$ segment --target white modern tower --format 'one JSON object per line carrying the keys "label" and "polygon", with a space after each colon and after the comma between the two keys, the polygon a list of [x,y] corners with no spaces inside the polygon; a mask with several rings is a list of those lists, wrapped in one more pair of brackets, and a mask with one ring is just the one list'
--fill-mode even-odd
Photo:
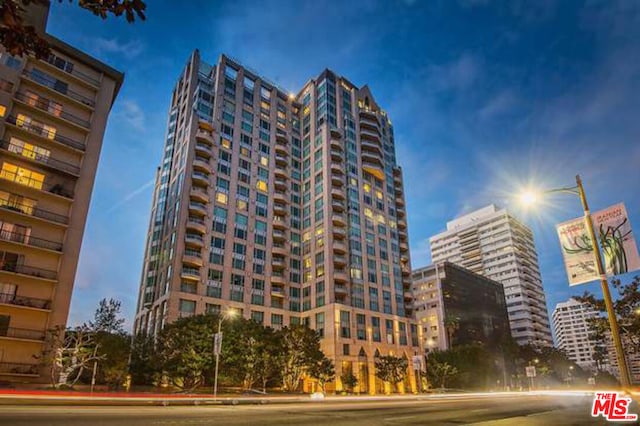
{"label": "white modern tower", "polygon": [[456,264],[503,284],[509,317],[512,337],[520,344],[531,344],[541,346],[552,346],[552,340],[544,293],[538,265],[537,255],[531,230],[503,209],[499,209],[493,204],[446,223],[447,230],[430,238],[430,245],[433,263],[438,263],[446,261]]}
{"label": "white modern tower", "polygon": [[570,360],[584,368],[592,370],[597,367],[593,358],[596,342],[589,339],[589,319],[597,317],[598,313],[584,304],[572,298],[565,302],[558,303],[555,308],[552,316],[554,329],[556,336],[557,347],[565,352]]}

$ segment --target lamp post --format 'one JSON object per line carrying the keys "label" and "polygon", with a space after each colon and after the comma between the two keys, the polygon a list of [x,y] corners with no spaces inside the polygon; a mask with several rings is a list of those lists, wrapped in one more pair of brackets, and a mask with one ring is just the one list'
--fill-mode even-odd
{"label": "lamp post", "polygon": [[[600,280],[610,328],[620,372],[620,378],[622,386],[626,388],[630,386],[629,375],[620,334],[616,315],[614,309],[600,251],[597,242],[591,216],[582,181],[579,175],[576,175],[576,186],[547,190],[542,193],[544,194],[560,192],[570,193],[576,195],[580,198],[583,209],[586,228],[592,243],[592,248],[596,263],[597,272]],[[526,204],[531,204],[537,201],[537,197],[535,193],[531,192],[527,192],[521,195],[521,200]]]}
{"label": "lamp post", "polygon": [[[214,334],[214,342],[213,349],[215,357],[215,362],[214,385],[213,391],[214,395],[214,399],[217,399],[218,376],[219,366],[219,358],[222,346],[222,335],[221,328],[222,322],[225,317],[225,313],[220,313],[218,321],[218,326],[217,333]],[[230,318],[234,317],[236,312],[232,310],[226,311],[226,317]]]}

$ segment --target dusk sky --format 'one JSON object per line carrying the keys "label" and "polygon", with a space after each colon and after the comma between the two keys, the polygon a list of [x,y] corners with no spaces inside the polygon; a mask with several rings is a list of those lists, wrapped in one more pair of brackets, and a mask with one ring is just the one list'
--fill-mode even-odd
{"label": "dusk sky", "polygon": [[430,264],[428,237],[444,230],[448,220],[491,203],[506,207],[533,228],[548,307],[586,290],[599,292],[596,284],[568,287],[554,225],[582,214],[578,197],[555,195],[542,208],[527,212],[517,205],[513,195],[530,183],[545,189],[573,185],[576,172],[582,175],[593,211],[623,201],[637,234],[640,228],[640,1],[546,1],[430,0],[329,2],[325,1],[148,1],[147,21],[128,24],[122,19],[102,20],[68,2],[53,2],[47,31],[126,73],[124,84],[110,115],[88,219],[70,314],[70,326],[90,319],[101,297],[112,297],[121,300],[130,325],[135,310],[155,172],[160,160],[172,87],[192,50],[198,48],[204,60],[213,63],[223,52],[293,92],[328,67],[358,85],[368,84],[394,124],[399,165],[403,166],[413,267]]}

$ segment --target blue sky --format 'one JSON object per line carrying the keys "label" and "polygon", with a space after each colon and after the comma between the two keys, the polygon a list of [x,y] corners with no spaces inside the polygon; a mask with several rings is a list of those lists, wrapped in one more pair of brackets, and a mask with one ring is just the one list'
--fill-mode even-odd
{"label": "blue sky", "polygon": [[131,320],[135,309],[155,170],[159,162],[172,86],[191,51],[196,48],[212,63],[224,52],[292,91],[328,67],[359,85],[368,84],[393,121],[399,162],[404,168],[413,267],[429,264],[428,237],[445,229],[447,220],[490,203],[507,207],[533,227],[549,309],[573,294],[598,288],[594,285],[568,288],[554,224],[581,215],[578,198],[555,196],[541,211],[521,211],[510,195],[531,182],[547,188],[573,185],[575,173],[581,173],[594,211],[624,200],[636,231],[640,230],[640,118],[640,3],[631,1],[548,1],[430,0],[329,2],[325,1],[148,1],[147,21],[130,25],[116,18],[103,21],[66,2],[52,4],[48,31],[126,73],[125,82],[111,113],[94,190],[71,307],[70,325],[89,319],[102,296],[122,299],[126,316]]}

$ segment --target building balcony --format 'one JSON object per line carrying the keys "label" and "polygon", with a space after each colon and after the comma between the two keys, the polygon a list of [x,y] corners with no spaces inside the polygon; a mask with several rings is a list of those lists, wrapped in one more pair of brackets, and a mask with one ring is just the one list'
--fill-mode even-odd
{"label": "building balcony", "polygon": [[51,300],[30,297],[17,295],[12,293],[0,293],[0,304],[23,307],[32,309],[47,310],[51,309]]}
{"label": "building balcony", "polygon": [[274,214],[275,213],[282,216],[287,214],[287,204],[275,203],[273,205]]}
{"label": "building balcony", "polygon": [[333,233],[334,239],[339,240],[344,240],[346,237],[346,231],[344,228],[338,227],[334,227],[333,229]]}
{"label": "building balcony", "polygon": [[[274,169],[275,181],[275,186],[281,189],[286,187],[287,186],[286,179],[288,178],[289,174],[286,168],[275,167]],[[278,182],[279,180],[285,182]]]}
{"label": "building balcony", "polygon": [[196,141],[207,145],[213,146],[215,142],[214,139],[213,134],[210,130],[204,129],[199,127],[197,131],[196,132]]}
{"label": "building balcony", "polygon": [[347,252],[347,247],[345,243],[341,241],[334,241],[333,244],[333,249],[335,253],[339,253],[344,254]]}
{"label": "building balcony", "polygon": [[282,142],[278,139],[276,139],[275,149],[276,155],[280,154],[281,155],[288,155],[288,149],[287,144]]}
{"label": "building balcony", "polygon": [[209,158],[213,156],[213,152],[212,147],[211,145],[207,143],[203,143],[199,141],[196,141],[195,148],[195,150],[196,154]]}
{"label": "building balcony", "polygon": [[345,200],[345,195],[343,190],[341,189],[332,188],[331,191],[331,195],[333,199],[344,200]]}
{"label": "building balcony", "polygon": [[403,252],[407,252],[409,248],[407,243],[405,242],[400,242],[399,245],[400,251]]}
{"label": "building balcony", "polygon": [[289,250],[286,244],[278,244],[274,243],[272,249],[272,251],[273,255],[284,256],[290,255],[289,254]]}
{"label": "building balcony", "polygon": [[[274,181],[274,185],[275,189],[282,190],[287,190],[288,188],[288,183],[286,178],[280,177],[277,176]],[[277,168],[276,171],[278,170]]]}
{"label": "building balcony", "polygon": [[190,201],[189,206],[189,212],[195,214],[202,216],[206,216],[208,212],[207,205],[204,203],[196,201]]}
{"label": "building balcony", "polygon": [[208,185],[209,183],[209,175],[208,171],[207,173],[200,171],[194,171],[192,174],[192,178],[193,182],[198,183],[202,185]]}
{"label": "building balcony", "polygon": [[332,200],[332,203],[331,203],[333,211],[336,212],[340,213],[344,212],[345,209],[344,204],[342,201],[336,200]]}
{"label": "building balcony", "polygon": [[344,149],[343,145],[341,141],[336,139],[331,139],[330,144],[331,151],[332,150],[336,150],[341,152],[344,153]]}
{"label": "building balcony", "polygon": [[37,164],[49,170],[65,173],[74,177],[78,177],[80,173],[80,168],[74,165],[49,156],[45,156],[31,149],[18,147],[14,145],[11,145],[9,141],[0,141],[0,149],[15,158]]}
{"label": "building balcony", "polygon": [[335,282],[338,283],[346,283],[350,280],[345,270],[339,269],[335,269],[334,272],[333,277]]}
{"label": "building balcony", "polygon": [[331,149],[330,153],[331,155],[332,160],[336,162],[341,163],[344,161],[344,155],[343,151],[334,149]]}
{"label": "building balcony", "polygon": [[284,286],[286,283],[284,276],[284,274],[280,273],[273,273],[270,278],[271,283],[272,285],[272,290],[274,285]]}
{"label": "building balcony", "polygon": [[203,264],[203,262],[201,250],[197,249],[189,248],[185,248],[183,255],[183,263],[192,266],[201,267]]}
{"label": "building balcony", "polygon": [[332,217],[332,223],[337,226],[343,227],[346,226],[346,223],[344,215],[338,214],[333,214]]}
{"label": "building balcony", "polygon": [[49,141],[54,141],[66,147],[75,149],[76,150],[84,152],[85,150],[85,145],[84,143],[65,136],[61,135],[56,131],[48,130],[41,126],[33,124],[30,122],[26,122],[22,120],[18,120],[15,116],[7,116],[6,122],[16,127],[16,128]]}
{"label": "building balcony", "polygon": [[385,167],[384,166],[384,163],[382,159],[382,155],[378,154],[376,154],[366,151],[362,151],[361,153],[361,157],[363,162],[373,166],[377,166],[381,168]]}
{"label": "building balcony", "polygon": [[190,190],[190,200],[198,202],[207,204],[210,201],[209,196],[206,189],[202,188],[203,187],[192,186]]}
{"label": "building balcony", "polygon": [[63,85],[59,84],[59,80],[43,75],[33,73],[32,70],[25,70],[21,76],[36,84],[51,93],[61,95],[81,106],[93,109],[95,105],[95,100],[69,89],[67,85]]}
{"label": "building balcony", "polygon": [[407,229],[407,223],[405,218],[401,218],[403,219],[398,219],[397,224],[398,229],[405,230]]}
{"label": "building balcony", "polygon": [[0,329],[0,339],[5,338],[13,339],[26,340],[40,342],[44,341],[45,337],[45,330],[40,330],[21,328],[17,328],[7,327],[9,328]]}
{"label": "building balcony", "polygon": [[333,256],[334,265],[337,266],[342,267],[346,266],[347,261],[346,256],[341,256],[335,255],[337,256]]}
{"label": "building balcony", "polygon": [[273,258],[272,256],[272,262],[271,262],[273,271],[274,270],[282,270],[286,268],[287,262],[286,264],[286,259],[282,257],[278,257],[274,256]]}
{"label": "building balcony", "polygon": [[364,107],[359,109],[359,115],[361,122],[364,121],[368,121],[374,125],[378,126],[378,122],[376,112],[371,109],[367,107]]}
{"label": "building balcony", "polygon": [[275,229],[274,229],[272,234],[272,238],[274,242],[282,242],[287,240],[286,232],[281,230]]}
{"label": "building balcony", "polygon": [[[284,289],[280,287],[271,287],[271,296],[273,296],[281,298],[285,298],[286,296]],[[272,283],[274,282],[272,279]]]}
{"label": "building balcony", "polygon": [[203,157],[195,156],[193,162],[193,166],[194,170],[198,170],[204,172],[208,177],[209,171],[210,173],[211,166],[208,159]]}
{"label": "building balcony", "polygon": [[185,244],[192,246],[194,246],[200,248],[204,247],[204,240],[203,236],[198,234],[186,233],[185,236]]}
{"label": "building balcony", "polygon": [[335,174],[332,174],[331,177],[331,181],[333,186],[338,188],[342,188],[344,185],[343,176],[339,176]]}
{"label": "building balcony", "polygon": [[334,284],[334,292],[337,294],[343,295],[344,296],[349,294],[349,290],[347,286],[343,284],[336,284],[338,283]]}
{"label": "building balcony", "polygon": [[57,242],[35,237],[22,233],[5,230],[1,230],[0,233],[0,240],[42,249],[58,252],[62,252],[62,243]]}
{"label": "building balcony", "polygon": [[8,210],[16,214],[39,218],[48,222],[52,222],[63,225],[68,225],[68,217],[63,215],[58,214],[42,209],[34,207],[33,206],[18,202],[11,202],[8,204],[4,204],[0,205],[0,209]]}
{"label": "building balcony", "polygon": [[405,202],[403,197],[399,196],[395,198],[396,202],[396,205],[399,206],[403,207],[405,206]]}
{"label": "building balcony", "polygon": [[181,272],[181,276],[183,279],[199,281],[200,279],[200,269],[198,268],[191,267],[185,266],[183,265]]}
{"label": "building balcony", "polygon": [[283,167],[288,165],[288,157],[289,156],[277,153],[276,152],[275,158],[275,162],[277,166]]}
{"label": "building balcony", "polygon": [[340,177],[343,178],[345,174],[343,168],[344,167],[340,164],[335,163],[331,163],[330,169],[331,169],[332,174]]}
{"label": "building balcony", "polygon": [[274,215],[273,220],[272,226],[276,229],[285,230],[289,227],[288,223],[284,217],[276,215]]}
{"label": "building balcony", "polygon": [[370,121],[364,121],[360,123],[360,131],[361,139],[365,138],[369,138],[371,140],[375,140],[379,145],[381,137],[379,129],[377,125],[372,125]]}
{"label": "building balcony", "polygon": [[21,189],[28,188],[28,190],[37,190],[46,192],[72,201],[74,197],[73,191],[68,189],[62,183],[48,183],[49,179],[44,183],[41,181],[26,177],[20,174],[5,170],[0,174],[0,178],[6,182],[10,182],[15,185],[19,186]]}
{"label": "building balcony", "polygon": [[342,134],[339,128],[335,127],[331,127],[330,130],[330,135],[332,138],[336,138],[338,139],[342,138]]}
{"label": "building balcony", "polygon": [[275,191],[274,194],[274,201],[281,203],[286,203],[288,202],[288,198],[286,192],[280,191]]}
{"label": "building balcony", "polygon": [[51,116],[62,120],[84,131],[88,131],[90,127],[90,122],[75,115],[61,109],[55,109],[50,107],[50,100],[44,97],[41,97],[37,95],[28,95],[18,91],[14,96],[20,103],[27,106],[44,112]]}
{"label": "building balcony", "polygon": [[94,77],[81,72],[74,68],[73,66],[69,67],[69,62],[63,61],[58,61],[56,55],[51,55],[45,59],[41,59],[41,63],[45,63],[49,66],[60,72],[63,72],[65,75],[73,77],[85,84],[89,84],[91,86],[95,88],[99,88],[100,84],[100,77]]}
{"label": "building balcony", "polygon": [[396,210],[397,216],[399,219],[406,220],[406,212],[403,208],[399,208],[397,209]]}
{"label": "building balcony", "polygon": [[204,220],[203,219],[199,217],[190,216],[187,218],[186,229],[189,230],[195,231],[200,234],[205,234],[207,230],[206,224]]}
{"label": "building balcony", "polygon": [[52,281],[57,280],[57,271],[24,265],[20,265],[13,263],[6,262],[8,263],[0,263],[0,272],[10,273],[24,276],[29,277],[33,277],[45,280]]}
{"label": "building balcony", "polygon": [[286,134],[279,133],[280,131],[279,129],[278,132],[276,134],[276,144],[278,145],[282,145],[287,146],[289,142],[288,138],[287,138]]}
{"label": "building balcony", "polygon": [[39,368],[38,364],[28,363],[14,363],[0,362],[0,375],[24,376],[33,377],[39,377],[38,368]]}

